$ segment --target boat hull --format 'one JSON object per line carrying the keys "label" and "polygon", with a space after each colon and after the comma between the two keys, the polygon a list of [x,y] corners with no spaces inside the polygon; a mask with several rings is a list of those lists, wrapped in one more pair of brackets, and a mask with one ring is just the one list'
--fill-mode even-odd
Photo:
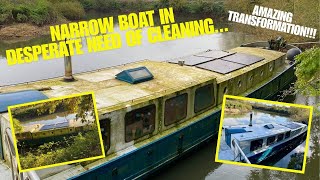
{"label": "boat hull", "polygon": [[[147,176],[192,150],[216,135],[219,128],[221,110],[217,110],[208,116],[201,119],[173,133],[161,138],[142,147],[140,147],[130,152],[91,169],[69,179],[139,179]],[[271,98],[280,91],[287,87],[295,80],[294,70],[294,66],[293,64],[281,73],[252,92],[245,94],[247,97],[263,99],[269,99]]]}

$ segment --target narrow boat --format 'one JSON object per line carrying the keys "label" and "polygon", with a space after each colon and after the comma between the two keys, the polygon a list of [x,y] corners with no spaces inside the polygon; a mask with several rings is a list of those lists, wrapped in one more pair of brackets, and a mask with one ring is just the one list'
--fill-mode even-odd
{"label": "narrow boat", "polygon": [[[24,179],[136,179],[145,177],[209,140],[217,134],[219,125],[223,95],[228,94],[264,99],[270,98],[294,81],[294,65],[293,61],[286,59],[286,53],[274,49],[273,43],[264,42],[257,47],[249,44],[226,51],[216,50],[210,50],[196,54],[163,62],[146,60],[122,65],[79,74],[71,74],[71,58],[65,58],[65,78],[56,78],[2,87],[0,89],[1,132],[0,155],[11,168],[14,177]],[[100,124],[106,153],[106,157],[90,163],[80,163],[28,172],[19,174],[15,161],[16,155],[14,154],[7,106],[27,102],[79,93],[88,91],[94,91],[98,110]],[[283,49],[295,48],[286,44]]]}
{"label": "narrow boat", "polygon": [[257,124],[252,124],[252,119],[250,124],[246,126],[240,126],[224,127],[224,142],[220,144],[220,148],[223,145],[221,153],[219,151],[219,159],[223,160],[227,160],[243,162],[258,164],[262,163],[275,155],[283,150],[288,148],[288,146],[292,144],[299,145],[301,140],[305,141],[307,130],[307,125],[302,123],[294,122],[289,122],[278,124],[279,123]]}

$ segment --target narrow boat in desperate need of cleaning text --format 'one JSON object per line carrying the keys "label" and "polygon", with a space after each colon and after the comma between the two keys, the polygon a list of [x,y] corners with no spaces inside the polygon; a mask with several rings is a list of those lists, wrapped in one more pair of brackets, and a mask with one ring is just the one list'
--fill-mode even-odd
{"label": "narrow boat in desperate need of cleaning text", "polygon": [[[286,45],[280,41],[262,42],[244,45],[227,51],[211,50],[165,62],[161,62],[148,60],[72,75],[71,64],[71,58],[65,58],[65,80],[58,78],[0,87],[0,122],[1,130],[0,157],[11,168],[14,179],[137,179],[148,175],[212,138],[218,132],[221,110],[221,105],[224,94],[236,95],[264,99],[270,98],[295,80],[293,56],[289,51],[300,52],[294,46]],[[27,102],[80,93],[94,90],[98,111],[100,124],[106,153],[106,157],[89,163],[79,163],[23,173],[18,173],[16,158],[13,148],[10,124],[6,106]],[[287,54],[277,49],[288,50]]]}

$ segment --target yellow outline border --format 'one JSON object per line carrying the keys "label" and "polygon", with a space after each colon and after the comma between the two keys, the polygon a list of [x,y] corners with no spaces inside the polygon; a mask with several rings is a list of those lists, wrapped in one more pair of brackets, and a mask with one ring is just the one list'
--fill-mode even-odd
{"label": "yellow outline border", "polygon": [[[257,168],[262,168],[272,170],[276,170],[280,171],[297,173],[304,174],[305,172],[306,162],[308,151],[309,145],[309,141],[311,129],[313,106],[311,106],[296,104],[286,103],[274,101],[264,100],[252,98],[228,95],[224,95],[223,100],[221,114],[219,130],[218,135],[218,139],[216,148],[215,161],[216,162],[235,165],[252,167]],[[224,117],[224,112],[226,101],[227,98],[232,99],[244,100],[274,104],[278,104],[288,106],[296,107],[305,108],[310,110],[308,123],[308,127],[304,155],[303,165],[302,170],[297,170],[284,168],[268,166],[263,165],[251,164],[244,163],[232,161],[224,160],[220,160],[219,157],[220,143],[221,139],[220,138],[221,136]]]}
{"label": "yellow outline border", "polygon": [[[18,165],[19,172],[25,172],[34,170],[38,170],[42,169],[55,167],[58,166],[65,165],[73,163],[81,162],[98,159],[106,157],[105,156],[105,154],[103,142],[101,133],[99,120],[95,96],[93,91],[89,91],[91,92],[87,92],[76,94],[68,95],[55,98],[51,98],[49,99],[32,102],[16,105],[10,106],[9,105],[8,110],[10,121],[12,134],[13,140],[16,156],[16,158]],[[33,168],[25,169],[21,169],[21,166],[18,151],[13,125],[13,121],[11,111],[12,108],[22,107],[25,106],[37,104],[49,102],[59,100],[75,97],[85,96],[83,95],[92,95],[93,104],[94,108],[96,122],[97,124],[100,142],[102,153],[102,155],[83,159],[81,159],[70,161],[43,166]]]}

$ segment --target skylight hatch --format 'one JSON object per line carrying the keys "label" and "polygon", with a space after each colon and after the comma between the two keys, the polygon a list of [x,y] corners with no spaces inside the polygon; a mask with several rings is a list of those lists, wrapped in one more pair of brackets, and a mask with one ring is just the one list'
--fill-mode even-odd
{"label": "skylight hatch", "polygon": [[116,75],[116,79],[126,82],[130,83],[131,84],[136,84],[142,82],[148,81],[152,79],[153,79],[154,76],[152,74],[147,68],[143,66],[144,67],[140,67],[131,69],[124,70],[118,74]]}

